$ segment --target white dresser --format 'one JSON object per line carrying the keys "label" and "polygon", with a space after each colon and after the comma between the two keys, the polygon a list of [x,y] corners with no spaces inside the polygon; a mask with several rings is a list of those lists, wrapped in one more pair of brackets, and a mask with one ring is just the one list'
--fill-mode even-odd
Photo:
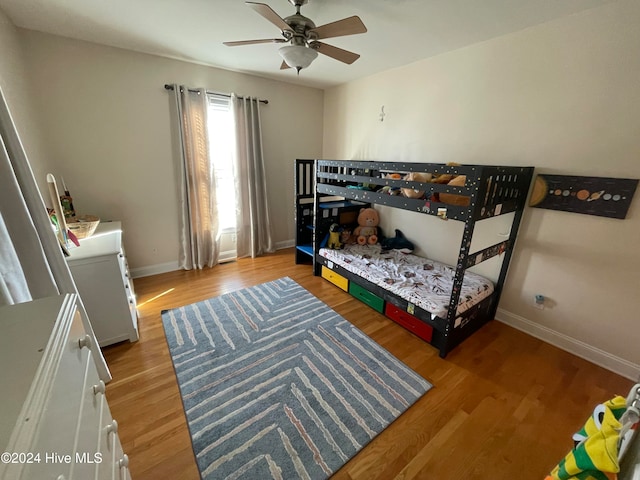
{"label": "white dresser", "polygon": [[26,479],[79,480],[100,479],[129,480],[128,457],[123,453],[117,431],[117,422],[112,418],[105,396],[105,385],[99,378],[92,352],[99,347],[91,344],[76,306],[76,294],[66,294],[0,308],[0,366],[0,384],[2,388],[0,415],[0,444],[3,453],[0,465],[0,480]]}
{"label": "white dresser", "polygon": [[121,222],[101,222],[91,237],[80,240],[80,246],[69,248],[71,255],[66,259],[99,343],[101,347],[126,340],[133,342],[138,340],[137,315],[135,297],[122,242],[122,233]]}

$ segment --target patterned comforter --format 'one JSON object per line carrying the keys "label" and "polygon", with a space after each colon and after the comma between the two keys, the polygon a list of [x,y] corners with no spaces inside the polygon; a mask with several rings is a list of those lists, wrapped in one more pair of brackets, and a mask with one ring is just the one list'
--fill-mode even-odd
{"label": "patterned comforter", "polygon": [[[348,245],[342,250],[320,249],[320,255],[349,271],[389,291],[429,312],[434,316],[446,317],[456,269],[436,261],[410,254],[404,254],[393,250],[382,253],[380,245]],[[479,275],[466,271],[457,311],[460,314],[490,295],[494,289],[493,282]]]}

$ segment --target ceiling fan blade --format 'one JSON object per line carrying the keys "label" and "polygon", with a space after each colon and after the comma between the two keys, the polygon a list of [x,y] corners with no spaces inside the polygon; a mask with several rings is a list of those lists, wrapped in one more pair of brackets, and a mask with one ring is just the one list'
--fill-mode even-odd
{"label": "ceiling fan blade", "polygon": [[229,46],[238,46],[255,44],[270,43],[283,43],[287,40],[281,39],[261,39],[257,40],[234,41],[228,42],[223,42],[224,45]]}
{"label": "ceiling fan blade", "polygon": [[310,45],[320,53],[328,56],[347,64],[351,64],[357,60],[361,55],[321,42],[314,42]]}
{"label": "ceiling fan blade", "polygon": [[287,65],[285,61],[283,61],[280,67],[281,70],[287,69],[292,68],[288,66],[290,65]]}
{"label": "ceiling fan blade", "polygon": [[276,26],[282,31],[291,30],[291,27],[285,22],[283,18],[278,15],[269,5],[261,3],[251,2],[245,2],[248,6]]}
{"label": "ceiling fan blade", "polygon": [[318,39],[323,39],[349,35],[363,33],[367,32],[367,29],[361,20],[358,16],[353,16],[317,27],[309,31],[316,33]]}

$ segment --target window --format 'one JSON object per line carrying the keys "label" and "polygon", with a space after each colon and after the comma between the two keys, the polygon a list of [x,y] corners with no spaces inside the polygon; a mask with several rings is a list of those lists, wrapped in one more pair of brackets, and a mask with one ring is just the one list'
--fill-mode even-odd
{"label": "window", "polygon": [[220,233],[230,233],[236,231],[236,205],[234,188],[233,159],[235,148],[235,132],[230,104],[230,98],[223,96],[207,94],[208,104],[208,129],[210,160],[212,162],[216,179],[216,192],[219,220]]}

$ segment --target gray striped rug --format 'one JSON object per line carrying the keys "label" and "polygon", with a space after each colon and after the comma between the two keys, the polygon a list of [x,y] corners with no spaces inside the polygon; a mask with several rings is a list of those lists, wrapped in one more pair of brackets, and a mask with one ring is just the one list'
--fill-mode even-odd
{"label": "gray striped rug", "polygon": [[162,318],[180,389],[200,473],[203,479],[321,479],[329,477],[429,389],[431,385],[290,278],[283,279],[240,290],[188,306],[162,312]]}

